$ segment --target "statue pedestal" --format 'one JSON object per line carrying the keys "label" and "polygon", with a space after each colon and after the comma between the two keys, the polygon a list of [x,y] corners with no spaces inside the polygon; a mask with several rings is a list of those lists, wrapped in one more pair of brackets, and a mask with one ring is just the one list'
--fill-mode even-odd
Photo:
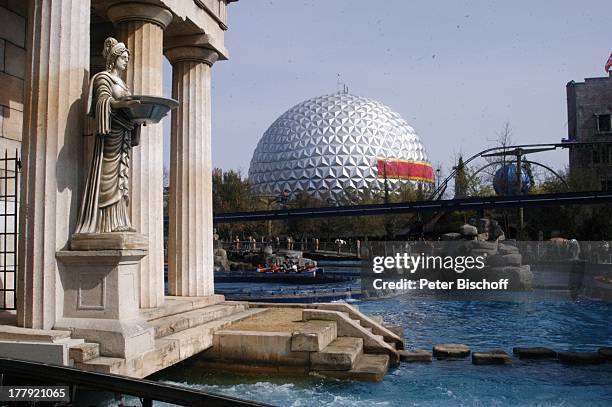
{"label": "statue pedestal", "polygon": [[73,250],[56,252],[64,295],[62,317],[56,323],[54,328],[72,331],[72,337],[99,343],[101,355],[128,358],[139,356],[154,347],[154,330],[139,314],[140,293],[139,274],[139,262],[147,254],[146,250]]}
{"label": "statue pedestal", "polygon": [[148,250],[148,240],[146,236],[133,232],[113,232],[111,233],[76,233],[72,235],[70,245],[72,250],[80,251],[107,250]]}

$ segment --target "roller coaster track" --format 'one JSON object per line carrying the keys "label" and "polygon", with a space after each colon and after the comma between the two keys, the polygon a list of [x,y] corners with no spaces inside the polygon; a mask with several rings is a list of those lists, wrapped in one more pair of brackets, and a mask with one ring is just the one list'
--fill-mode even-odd
{"label": "roller coaster track", "polygon": [[220,213],[214,214],[213,220],[215,224],[254,221],[333,217],[387,215],[405,213],[443,212],[489,209],[517,208],[574,205],[612,204],[612,191],[594,191],[590,192],[556,193],[546,194],[523,195],[500,197],[474,197],[461,199],[437,200],[432,200],[396,203],[309,208],[301,208],[246,212]]}

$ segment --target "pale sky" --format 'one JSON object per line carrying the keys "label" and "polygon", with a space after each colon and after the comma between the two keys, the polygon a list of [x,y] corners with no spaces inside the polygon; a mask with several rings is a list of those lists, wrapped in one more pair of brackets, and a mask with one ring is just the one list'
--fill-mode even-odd
{"label": "pale sky", "polygon": [[[272,122],[287,109],[306,99],[336,91],[338,72],[352,93],[378,100],[400,114],[419,134],[435,167],[440,163],[445,173],[454,163],[454,157],[460,152],[468,156],[492,145],[504,123],[510,122],[515,143],[557,142],[567,136],[566,83],[571,80],[581,81],[586,77],[606,76],[603,68],[611,51],[612,4],[608,1],[537,1],[275,0],[242,0],[229,6],[229,29],[224,40],[231,58],[213,65],[213,164],[217,168],[241,170],[246,176],[252,154],[260,137]],[[566,166],[568,153],[564,151],[529,157],[559,168]],[[166,63],[166,91],[169,95],[171,75]],[[165,119],[167,138],[170,121]]]}

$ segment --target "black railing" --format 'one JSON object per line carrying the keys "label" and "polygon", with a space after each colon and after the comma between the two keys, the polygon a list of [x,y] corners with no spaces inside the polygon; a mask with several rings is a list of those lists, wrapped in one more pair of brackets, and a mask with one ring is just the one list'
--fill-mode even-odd
{"label": "black railing", "polygon": [[17,378],[24,380],[30,383],[36,382],[51,385],[62,385],[71,387],[70,394],[74,394],[75,388],[79,387],[141,398],[143,406],[153,406],[152,401],[157,401],[175,404],[183,406],[210,406],[229,407],[252,406],[271,406],[258,402],[245,400],[223,395],[214,394],[144,379],[135,379],[117,375],[85,371],[73,368],[6,358],[0,358],[0,373],[3,380]]}
{"label": "black railing", "polygon": [[16,281],[18,233],[19,191],[19,174],[21,166],[17,150],[14,157],[8,157],[8,151],[5,151],[4,157],[0,159],[0,281],[0,310],[14,310],[16,307],[15,295],[16,291]]}

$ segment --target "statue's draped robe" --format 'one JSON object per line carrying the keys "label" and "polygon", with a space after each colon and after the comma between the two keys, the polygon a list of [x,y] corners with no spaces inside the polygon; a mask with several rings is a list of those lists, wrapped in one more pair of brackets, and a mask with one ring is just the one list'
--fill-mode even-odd
{"label": "statue's draped robe", "polygon": [[106,72],[100,72],[91,79],[87,106],[88,110],[87,115],[94,118],[94,143],[93,152],[77,226],[76,233],[99,233],[125,231],[132,230],[128,211],[129,193],[129,164],[131,147],[138,144],[140,126],[135,126],[120,111],[111,108],[111,101],[120,97],[129,95],[129,91],[121,80]]}

